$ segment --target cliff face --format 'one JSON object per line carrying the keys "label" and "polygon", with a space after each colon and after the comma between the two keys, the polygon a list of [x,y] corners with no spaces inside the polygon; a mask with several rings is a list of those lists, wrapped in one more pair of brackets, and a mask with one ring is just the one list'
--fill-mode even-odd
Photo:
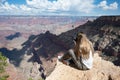
{"label": "cliff face", "polygon": [[51,75],[46,78],[46,80],[120,80],[120,67],[117,67],[110,62],[104,60],[99,57],[97,53],[95,53],[94,58],[93,68],[90,70],[84,71],[73,68],[69,66],[65,65],[62,63],[58,61],[57,60],[57,64],[54,70],[51,74]]}
{"label": "cliff face", "polygon": [[120,43],[120,23],[119,25],[120,21],[120,16],[103,16],[98,18],[92,22],[88,21],[87,23],[76,28],[67,32],[63,33],[60,35],[59,36],[60,39],[72,48],[73,46],[73,40],[72,42],[74,36],[79,32],[84,32],[87,36],[92,42],[94,46],[94,49],[97,50],[102,51],[102,57],[107,60],[114,62],[114,64],[119,65],[120,65],[120,45],[119,47]]}
{"label": "cliff face", "polygon": [[98,18],[94,21],[94,23],[93,24],[98,26],[109,25],[120,26],[119,22],[120,24],[120,16],[102,16]]}

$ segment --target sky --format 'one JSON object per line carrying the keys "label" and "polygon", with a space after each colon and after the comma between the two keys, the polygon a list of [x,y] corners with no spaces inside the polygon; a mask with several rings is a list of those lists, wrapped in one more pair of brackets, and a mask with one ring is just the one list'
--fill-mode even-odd
{"label": "sky", "polygon": [[110,15],[120,15],[120,0],[0,0],[0,15],[60,15],[64,16],[62,15],[69,16],[93,16]]}

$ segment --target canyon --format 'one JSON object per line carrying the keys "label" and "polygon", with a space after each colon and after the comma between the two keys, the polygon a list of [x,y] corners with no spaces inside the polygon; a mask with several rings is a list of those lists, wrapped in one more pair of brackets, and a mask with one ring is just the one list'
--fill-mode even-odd
{"label": "canyon", "polygon": [[[45,79],[47,77],[51,74],[51,76],[54,72],[55,67],[59,62],[57,64],[57,56],[61,54],[66,52],[68,49],[73,48],[74,45],[73,40],[78,32],[84,32],[92,43],[93,43],[95,51],[99,51],[99,55],[103,60],[102,60],[104,63],[104,60],[111,61],[113,64],[110,63],[110,65],[115,66],[120,66],[120,23],[120,17],[118,16],[111,16],[91,17],[55,17],[57,16],[49,17],[50,16],[44,17],[46,16],[38,17],[32,17],[32,18],[27,16],[21,17],[15,17],[17,16],[11,17],[7,16],[4,21],[3,17],[1,18],[0,23],[0,36],[1,41],[0,42],[0,51],[9,59],[9,63],[13,65],[15,70],[16,70],[16,73],[22,74],[24,74],[20,76],[25,80],[31,78],[36,80],[41,78]],[[16,75],[14,76],[18,77],[21,75]],[[109,80],[109,77],[105,78]],[[118,75],[119,73],[119,68],[118,70]],[[53,72],[52,74],[50,73]]]}

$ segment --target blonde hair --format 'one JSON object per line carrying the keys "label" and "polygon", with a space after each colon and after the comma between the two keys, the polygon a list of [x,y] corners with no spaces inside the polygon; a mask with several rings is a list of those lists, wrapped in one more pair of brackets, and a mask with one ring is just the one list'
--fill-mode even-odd
{"label": "blonde hair", "polygon": [[74,51],[77,59],[81,58],[80,57],[80,56],[84,59],[88,59],[89,58],[89,54],[91,50],[93,54],[94,52],[93,45],[92,44],[86,36],[86,35],[82,33],[78,33],[78,34],[75,41],[76,43],[75,48],[74,46]]}

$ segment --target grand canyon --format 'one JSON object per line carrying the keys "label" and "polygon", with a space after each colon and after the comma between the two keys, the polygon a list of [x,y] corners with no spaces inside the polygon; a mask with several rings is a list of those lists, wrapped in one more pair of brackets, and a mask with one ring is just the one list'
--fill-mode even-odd
{"label": "grand canyon", "polygon": [[[94,45],[94,49],[98,52],[100,57],[105,60],[110,61],[115,65],[111,65],[113,66],[120,66],[120,20],[120,16],[100,16],[102,17],[94,16],[0,16],[0,52],[2,52],[4,56],[6,56],[8,60],[8,68],[7,66],[6,71],[9,75],[9,76],[8,80],[27,80],[32,79],[34,80],[45,79],[52,73],[54,76],[53,70],[54,70],[57,63],[57,56],[61,54],[66,52],[69,49],[73,47],[73,39],[79,31],[80,32],[84,32],[88,37]],[[117,74],[120,74],[119,68]],[[110,77],[109,80],[115,80]],[[103,63],[107,63],[104,60]],[[118,80],[118,78],[114,79]],[[52,78],[48,79],[49,80]],[[93,80],[95,79],[90,79]]]}

